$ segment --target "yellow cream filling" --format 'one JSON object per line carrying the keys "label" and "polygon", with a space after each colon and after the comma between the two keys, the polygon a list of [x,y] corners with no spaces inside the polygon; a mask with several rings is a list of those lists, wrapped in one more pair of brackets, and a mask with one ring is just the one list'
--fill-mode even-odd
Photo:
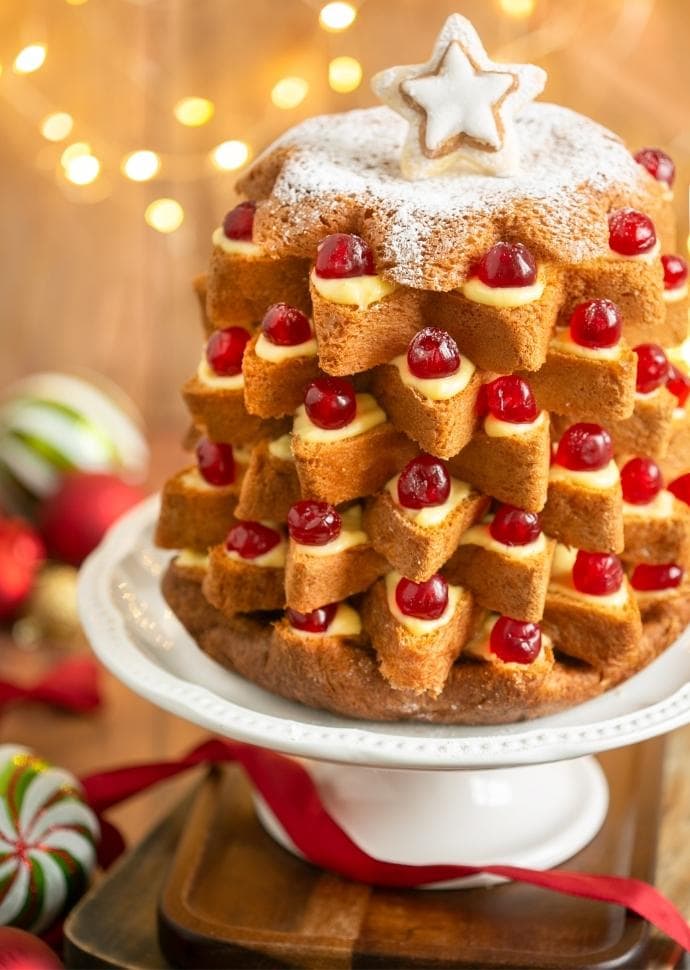
{"label": "yellow cream filling", "polygon": [[621,354],[621,346],[620,341],[611,347],[593,348],[583,346],[574,341],[568,329],[565,329],[561,336],[556,337],[550,341],[549,348],[584,358],[604,360],[616,360],[620,358]]}
{"label": "yellow cream filling", "polygon": [[312,546],[294,542],[295,547],[307,555],[317,557],[325,557],[339,553],[358,545],[369,543],[369,537],[362,527],[362,509],[360,505],[355,505],[341,514],[342,520],[342,527],[338,536],[331,541],[321,546]]}
{"label": "yellow cream filling", "polygon": [[288,433],[276,439],[270,441],[268,445],[268,450],[271,455],[276,458],[283,461],[294,461],[294,457],[291,448],[291,435]]}
{"label": "yellow cream filling", "polygon": [[557,464],[551,466],[549,476],[549,482],[567,482],[596,490],[602,490],[614,487],[619,480],[619,471],[615,461],[611,460],[607,465],[600,469],[594,470],[572,470]]}
{"label": "yellow cream filling", "polygon": [[388,296],[398,288],[398,284],[390,281],[379,275],[365,275],[340,279],[324,279],[319,277],[313,269],[310,277],[312,284],[319,295],[326,301],[337,304],[354,306],[362,310]]}
{"label": "yellow cream filling", "polygon": [[491,614],[482,625],[480,630],[463,646],[462,655],[468,655],[481,661],[500,664],[504,667],[517,670],[532,666],[545,662],[545,647],[551,646],[551,639],[542,632],[541,639],[541,649],[531,664],[521,664],[513,662],[505,662],[490,650],[490,637],[493,627],[499,618],[498,614]]}
{"label": "yellow cream filling", "polygon": [[212,236],[212,241],[214,245],[220,248],[227,254],[242,257],[248,259],[260,257],[264,255],[263,247],[253,242],[248,241],[229,239],[225,234],[222,226],[215,229]]}
{"label": "yellow cream filling", "polygon": [[491,437],[508,437],[526,435],[533,431],[542,427],[547,421],[547,413],[542,410],[534,421],[522,423],[512,423],[504,421],[495,417],[491,414],[487,415],[484,421],[484,430],[487,435]]}
{"label": "yellow cream filling", "polygon": [[198,468],[196,467],[190,469],[183,475],[181,480],[188,488],[200,491],[215,491],[219,488],[224,488],[228,486],[217,486],[206,481],[201,474]]}
{"label": "yellow cream filling", "polygon": [[204,355],[202,357],[197,370],[197,376],[200,382],[207,386],[219,389],[228,390],[238,390],[244,388],[244,376],[242,371],[235,375],[226,376],[218,375],[213,371]]}
{"label": "yellow cream filling", "polygon": [[451,485],[448,497],[442,504],[435,506],[430,506],[418,509],[410,509],[401,505],[398,498],[398,484],[400,475],[396,475],[385,486],[395,504],[403,514],[422,528],[432,528],[440,525],[453,510],[470,495],[471,486],[467,483],[451,477]]}
{"label": "yellow cream filling", "polygon": [[642,519],[653,518],[658,518],[665,519],[669,517],[673,514],[677,501],[672,493],[663,488],[654,498],[651,502],[639,505],[623,501],[623,513],[625,517]]}
{"label": "yellow cream filling", "polygon": [[317,343],[314,337],[300,344],[288,346],[277,345],[268,340],[263,332],[258,337],[255,347],[256,357],[271,363],[279,363],[293,358],[317,356]]}
{"label": "yellow cream filling", "polygon": [[338,604],[337,610],[331,622],[325,631],[318,633],[308,632],[292,628],[303,637],[319,639],[318,638],[338,636],[358,636],[361,632],[362,628],[361,619],[358,612],[349,604],[343,602]]}
{"label": "yellow cream filling", "polygon": [[355,418],[348,424],[341,428],[335,429],[323,429],[314,424],[308,416],[304,405],[300,406],[296,412],[293,424],[293,434],[308,442],[320,442],[324,443],[345,440],[360,435],[386,421],[386,415],[374,397],[369,394],[363,393],[356,395],[357,408]]}
{"label": "yellow cream filling", "polygon": [[443,613],[436,619],[423,619],[407,616],[400,611],[397,605],[395,594],[396,587],[402,576],[398,571],[392,571],[386,575],[385,580],[388,607],[394,618],[410,632],[417,636],[423,636],[433,632],[449,623],[457,607],[460,593],[459,587],[448,584],[448,603]]}
{"label": "yellow cream filling", "polygon": [[680,367],[686,371],[690,371],[690,336],[680,344],[666,349],[667,356],[671,362]]}
{"label": "yellow cream filling", "polygon": [[510,546],[498,541],[491,535],[489,522],[472,525],[460,538],[460,545],[474,545],[517,559],[526,559],[543,553],[547,548],[547,541],[543,532],[533,541],[527,544]]}
{"label": "yellow cream filling", "polygon": [[208,569],[209,557],[207,553],[200,552],[189,548],[181,549],[176,558],[177,565],[189,568],[196,568],[204,570]]}
{"label": "yellow cream filling", "polygon": [[647,252],[630,255],[621,254],[611,249],[608,254],[609,259],[619,260],[634,261],[644,263],[652,263],[658,258],[661,250],[660,242],[657,240],[653,248]]}
{"label": "yellow cream filling", "polygon": [[545,289],[545,282],[540,272],[535,283],[526,286],[516,287],[490,287],[476,276],[471,277],[463,284],[461,291],[464,297],[470,301],[492,307],[509,309],[519,307],[541,299]]}
{"label": "yellow cream filling", "polygon": [[462,355],[460,366],[454,374],[441,378],[419,378],[412,373],[407,362],[407,355],[401,355],[394,358],[390,363],[398,369],[403,384],[413,388],[424,398],[435,401],[447,400],[463,392],[467,387],[476,369],[474,364]]}
{"label": "yellow cream filling", "polygon": [[688,294],[688,282],[678,287],[670,289],[664,289],[663,294],[663,300],[667,303],[675,303],[684,300]]}
{"label": "yellow cream filling", "polygon": [[629,596],[629,588],[626,580],[624,579],[620,589],[612,593],[601,596],[583,593],[575,588],[572,581],[572,570],[579,550],[561,543],[557,543],[552,562],[550,582],[550,588],[559,587],[567,591],[570,596],[580,599],[593,605],[598,604],[605,607],[622,607],[627,603]]}
{"label": "yellow cream filling", "polygon": [[[285,566],[287,551],[287,540],[281,535],[281,539],[277,544],[265,553],[253,559],[248,559],[241,556],[234,550],[226,549],[226,553],[232,561],[264,568],[281,568]],[[262,524],[277,531],[277,527],[276,523],[263,520]]]}

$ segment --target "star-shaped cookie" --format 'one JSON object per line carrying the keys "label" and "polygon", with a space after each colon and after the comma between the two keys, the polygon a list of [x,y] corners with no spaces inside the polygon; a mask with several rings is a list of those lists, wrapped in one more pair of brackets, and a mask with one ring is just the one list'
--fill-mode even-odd
{"label": "star-shaped cookie", "polygon": [[413,179],[465,171],[481,172],[499,176],[514,174],[519,168],[520,154],[514,119],[519,110],[543,90],[547,75],[541,68],[531,65],[498,64],[490,60],[472,23],[455,13],[447,19],[438,37],[430,60],[425,64],[394,67],[378,73],[372,80],[372,88],[379,98],[408,121],[409,127],[401,158],[401,169],[404,176]]}

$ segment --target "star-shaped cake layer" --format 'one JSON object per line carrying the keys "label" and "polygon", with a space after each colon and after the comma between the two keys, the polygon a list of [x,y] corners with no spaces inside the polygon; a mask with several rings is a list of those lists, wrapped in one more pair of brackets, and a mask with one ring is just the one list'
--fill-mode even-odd
{"label": "star-shaped cake layer", "polygon": [[448,18],[437,40],[430,60],[425,64],[394,67],[379,73],[372,80],[372,87],[381,100],[403,116],[410,123],[401,158],[401,169],[406,178],[414,179],[459,171],[478,171],[501,176],[513,174],[519,169],[520,147],[515,131],[514,118],[521,108],[540,93],[546,81],[545,71],[533,65],[498,64],[490,60],[473,25],[462,16],[455,14]]}

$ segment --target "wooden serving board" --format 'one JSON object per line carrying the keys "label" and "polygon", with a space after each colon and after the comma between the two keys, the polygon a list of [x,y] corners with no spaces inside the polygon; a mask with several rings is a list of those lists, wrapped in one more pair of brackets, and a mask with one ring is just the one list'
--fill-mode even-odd
{"label": "wooden serving board", "polygon": [[[598,968],[658,966],[651,954],[649,926],[618,908],[515,884],[505,884],[488,889],[445,891],[397,891],[372,889],[318,870],[285,852],[263,831],[254,814],[248,786],[235,766],[211,770],[191,800],[179,807],[84,900],[67,921],[67,966],[150,968],[166,966],[160,950],[172,965],[181,967],[344,968]],[[661,780],[662,742],[658,740],[601,756],[611,790],[611,804],[606,823],[594,841],[567,864],[567,868],[653,879]],[[160,951],[156,945],[154,919],[157,902]]]}

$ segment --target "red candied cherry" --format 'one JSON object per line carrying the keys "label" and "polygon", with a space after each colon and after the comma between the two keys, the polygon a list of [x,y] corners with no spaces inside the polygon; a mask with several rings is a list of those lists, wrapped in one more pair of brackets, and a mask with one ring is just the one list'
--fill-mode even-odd
{"label": "red candied cherry", "polygon": [[353,421],[356,415],[357,407],[355,388],[349,380],[337,377],[325,377],[316,379],[308,385],[305,395],[304,402],[307,415],[314,424],[324,429],[332,430],[344,427]]}
{"label": "red candied cherry", "polygon": [[523,546],[535,541],[539,537],[541,530],[540,516],[536,513],[527,511],[508,504],[502,504],[497,508],[489,527],[490,534],[495,540],[508,546]]}
{"label": "red candied cherry", "polygon": [[443,462],[429,454],[422,453],[411,460],[403,469],[399,476],[397,488],[398,500],[403,508],[416,509],[442,505],[447,499],[450,493],[450,477]]}
{"label": "red candied cherry", "polygon": [[300,631],[310,633],[322,633],[326,631],[332,622],[338,607],[338,603],[332,603],[305,613],[300,612],[288,607],[286,611],[286,615],[289,622],[292,627]]}
{"label": "red candied cherry", "polygon": [[500,616],[493,626],[490,634],[489,645],[489,650],[504,662],[509,663],[530,664],[536,659],[540,652],[542,644],[541,630],[538,624],[516,620],[506,616]]}
{"label": "red candied cherry", "polygon": [[690,393],[690,377],[674,365],[669,362],[668,378],[666,382],[666,386],[677,398],[679,407],[684,407]]}
{"label": "red candied cherry", "polygon": [[246,201],[241,203],[227,213],[223,221],[223,230],[226,237],[233,240],[242,241],[252,241],[253,227],[256,206],[256,202],[252,201]]}
{"label": "red candied cherry", "polygon": [[632,348],[638,357],[637,364],[636,389],[639,393],[650,393],[666,382],[669,376],[669,366],[665,352],[659,345],[651,343],[645,343]]}
{"label": "red candied cherry", "polygon": [[343,233],[336,233],[325,237],[318,247],[315,268],[316,275],[325,279],[339,279],[376,274],[373,254],[367,243],[358,235]]}
{"label": "red candied cherry", "polygon": [[635,567],[631,576],[631,584],[637,591],[652,591],[676,588],[681,584],[684,574],[683,568],[676,563],[667,563],[658,565],[640,564]]}
{"label": "red candied cherry", "polygon": [[624,208],[611,213],[608,220],[609,228],[609,245],[614,252],[627,256],[631,256],[643,254],[652,250],[656,243],[655,227],[651,219],[643,213],[631,208]]}
{"label": "red candied cherry", "polygon": [[621,470],[620,475],[624,501],[638,505],[649,504],[663,488],[663,479],[661,470],[654,460],[643,457],[636,457],[628,461]]}
{"label": "red candied cherry", "polygon": [[312,336],[311,326],[307,317],[298,309],[283,303],[277,303],[270,306],[263,318],[261,326],[264,336],[272,343],[279,346],[295,346],[309,341]]}
{"label": "red candied cherry", "polygon": [[660,149],[647,147],[640,150],[634,155],[635,160],[645,168],[653,178],[661,182],[665,183],[670,187],[672,186],[675,178],[675,164],[669,155]]}
{"label": "red candied cherry", "polygon": [[578,423],[569,427],[564,433],[559,441],[554,461],[556,464],[571,470],[582,471],[597,470],[605,467],[612,459],[613,453],[612,440],[608,432],[598,424],[588,423]]}
{"label": "red candied cherry", "polygon": [[422,619],[434,620],[440,617],[446,609],[448,602],[448,586],[446,581],[438,572],[425,582],[417,583],[404,577],[400,579],[396,587],[395,596],[397,606],[404,615]]}
{"label": "red candied cherry", "polygon": [[673,290],[681,288],[687,283],[688,277],[688,263],[683,257],[673,254],[663,254],[661,257],[664,275],[664,286],[665,290]]}
{"label": "red candied cherry", "polygon": [[308,500],[300,500],[292,505],[289,510],[287,520],[288,531],[292,539],[301,544],[312,546],[322,546],[330,542],[340,534],[342,527],[342,518],[334,506],[324,501]]}
{"label": "red candied cherry", "polygon": [[601,596],[614,593],[620,589],[624,578],[624,571],[620,560],[617,555],[606,553],[592,553],[579,550],[572,571],[573,584],[578,591],[590,595]]}
{"label": "red candied cherry", "polygon": [[235,481],[235,464],[232,444],[215,442],[203,437],[196,446],[196,453],[198,468],[201,475],[208,483],[217,486],[223,486],[231,484]]}
{"label": "red candied cherry", "polygon": [[282,538],[278,531],[257,521],[239,521],[230,531],[226,539],[226,548],[237,553],[243,559],[253,560],[265,554],[278,545]]}
{"label": "red candied cherry", "polygon": [[532,423],[537,417],[539,412],[529,384],[523,379],[514,375],[500,377],[484,385],[485,400],[487,408],[494,418],[511,423]]}
{"label": "red candied cherry", "polygon": [[215,374],[222,376],[234,376],[241,372],[243,356],[251,334],[245,329],[237,326],[234,326],[215,331],[209,339],[206,346],[206,357],[209,365]]}
{"label": "red candied cherry", "polygon": [[668,489],[675,497],[689,505],[690,505],[690,471],[676,478],[668,485]]}
{"label": "red candied cherry", "polygon": [[520,287],[531,285],[535,283],[537,278],[537,266],[534,257],[528,248],[521,243],[498,242],[472,267],[472,274],[476,276],[486,285],[493,288]]}
{"label": "red candied cherry", "polygon": [[460,367],[461,359],[456,342],[446,331],[432,327],[427,327],[416,334],[409,343],[407,354],[407,361],[411,373],[418,378],[427,379],[442,378],[456,373]]}
{"label": "red candied cherry", "polygon": [[572,313],[569,324],[571,336],[574,342],[581,346],[592,348],[606,348],[614,346],[620,340],[622,329],[622,323],[620,313],[616,304],[607,299],[596,299],[579,304]]}

